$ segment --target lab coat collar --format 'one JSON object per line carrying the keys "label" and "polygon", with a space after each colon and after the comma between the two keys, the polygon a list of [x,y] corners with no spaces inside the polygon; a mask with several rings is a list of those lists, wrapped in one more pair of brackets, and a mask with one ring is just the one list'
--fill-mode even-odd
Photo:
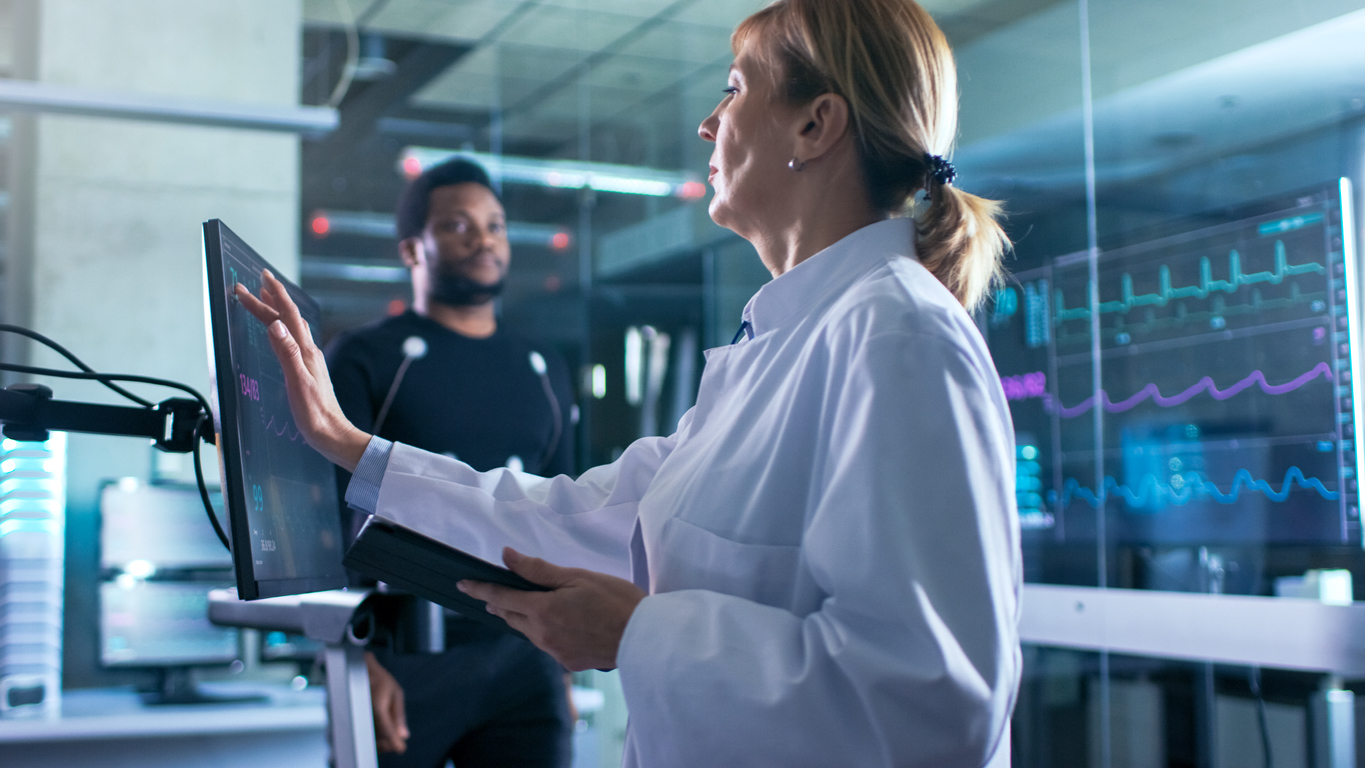
{"label": "lab coat collar", "polygon": [[900,256],[915,258],[914,243],[914,220],[906,218],[884,220],[859,229],[805,260],[765,285],[750,299],[743,312],[743,319],[748,325],[747,335],[751,338],[781,327],[794,318],[805,315],[830,297],[840,294],[859,278],[888,259]]}

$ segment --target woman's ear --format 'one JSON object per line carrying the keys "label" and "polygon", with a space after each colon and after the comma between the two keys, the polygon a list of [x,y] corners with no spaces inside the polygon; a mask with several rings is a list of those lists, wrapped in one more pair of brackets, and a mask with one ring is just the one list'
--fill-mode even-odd
{"label": "woman's ear", "polygon": [[797,111],[797,119],[801,122],[796,142],[796,156],[806,162],[824,156],[837,146],[849,132],[849,108],[845,99],[838,94],[823,93]]}

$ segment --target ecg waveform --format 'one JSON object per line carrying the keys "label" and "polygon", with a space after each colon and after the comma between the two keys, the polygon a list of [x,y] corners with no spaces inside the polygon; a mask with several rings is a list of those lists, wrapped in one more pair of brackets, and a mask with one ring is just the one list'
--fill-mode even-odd
{"label": "ecg waveform", "polygon": [[301,433],[295,429],[287,422],[281,425],[278,429],[274,428],[274,416],[272,415],[264,428],[273,431],[276,436],[285,437],[292,442],[302,440]]}
{"label": "ecg waveform", "polygon": [[[1156,293],[1134,295],[1132,275],[1126,272],[1121,275],[1121,299],[1099,303],[1100,314],[1111,313],[1126,314],[1136,307],[1152,306],[1165,307],[1170,301],[1186,298],[1206,299],[1215,292],[1234,293],[1242,287],[1259,283],[1280,284],[1286,277],[1310,273],[1327,274],[1324,265],[1316,262],[1294,265],[1288,264],[1286,250],[1282,241],[1277,240],[1274,245],[1275,270],[1245,274],[1241,272],[1241,254],[1235,249],[1230,251],[1228,259],[1228,280],[1213,280],[1210,258],[1200,258],[1200,282],[1196,285],[1172,287],[1170,267],[1163,264],[1159,270],[1159,289]],[[1069,320],[1090,319],[1089,307],[1066,308],[1062,290],[1056,289],[1055,294],[1055,307],[1054,322],[1059,323]]]}
{"label": "ecg waveform", "polygon": [[[1333,381],[1332,369],[1327,362],[1320,362],[1309,371],[1283,384],[1270,385],[1261,370],[1253,371],[1249,376],[1220,391],[1210,376],[1205,376],[1192,386],[1177,394],[1170,396],[1163,396],[1155,383],[1149,383],[1135,394],[1119,402],[1111,401],[1107,392],[1101,390],[1099,394],[1105,410],[1110,413],[1118,413],[1130,410],[1150,398],[1157,406],[1172,407],[1180,405],[1205,391],[1214,399],[1220,401],[1227,400],[1256,384],[1265,394],[1276,395],[1285,394],[1296,390],[1319,378]],[[1094,407],[1095,399],[1093,395],[1074,406],[1061,406],[1058,410],[1062,418],[1071,418],[1082,415]]]}
{"label": "ecg waveform", "polygon": [[[1254,479],[1248,470],[1242,469],[1235,473],[1230,490],[1225,493],[1215,483],[1193,476],[1188,480],[1177,474],[1181,487],[1159,482],[1155,476],[1149,474],[1144,477],[1136,492],[1127,486],[1119,484],[1114,477],[1105,477],[1105,491],[1101,496],[1071,477],[1065,481],[1061,497],[1062,508],[1068,505],[1074,498],[1079,497],[1096,510],[1110,495],[1117,494],[1131,507],[1144,507],[1154,503],[1168,502],[1179,507],[1196,498],[1212,498],[1223,505],[1237,502],[1243,490],[1260,492],[1273,501],[1280,502],[1286,501],[1295,484],[1306,490],[1314,490],[1325,500],[1336,501],[1339,493],[1327,489],[1317,478],[1306,478],[1299,468],[1291,466],[1286,473],[1282,484],[1278,492],[1268,481]],[[1055,504],[1057,500],[1057,491],[1048,491],[1049,502]]]}

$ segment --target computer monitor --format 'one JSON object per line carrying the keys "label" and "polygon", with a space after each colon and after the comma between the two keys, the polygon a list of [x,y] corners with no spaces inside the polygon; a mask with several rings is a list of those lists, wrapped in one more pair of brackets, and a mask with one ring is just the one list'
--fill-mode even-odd
{"label": "computer monitor", "polygon": [[196,703],[224,700],[219,697],[209,697],[196,691],[189,678],[189,667],[224,666],[240,659],[239,632],[236,628],[216,626],[208,620],[208,591],[221,585],[205,582],[166,582],[148,581],[124,575],[114,580],[101,582],[99,586],[100,661],[103,666],[114,668],[155,668],[162,672],[161,692],[149,699],[149,703]]}
{"label": "computer monitor", "polygon": [[232,291],[237,282],[258,293],[262,271],[268,269],[283,282],[304,318],[314,330],[320,326],[320,313],[316,303],[217,219],[203,224],[210,355],[212,369],[210,402],[216,406],[215,421],[238,592],[243,600],[340,588],[346,586],[334,466],[304,442],[290,415],[281,369],[266,338],[266,328],[240,305]]}
{"label": "computer monitor", "polygon": [[208,618],[208,591],[222,585],[205,582],[162,582],[128,578],[100,582],[101,664],[110,667],[147,667],[225,665],[239,658],[238,629],[213,625]]}
{"label": "computer monitor", "polygon": [[[104,573],[127,570],[129,565],[135,563],[148,572],[200,571],[232,568],[232,559],[205,520],[205,512],[198,489],[193,486],[147,484],[132,477],[105,484],[100,497],[100,567]],[[221,509],[221,494],[210,493],[215,508]]]}

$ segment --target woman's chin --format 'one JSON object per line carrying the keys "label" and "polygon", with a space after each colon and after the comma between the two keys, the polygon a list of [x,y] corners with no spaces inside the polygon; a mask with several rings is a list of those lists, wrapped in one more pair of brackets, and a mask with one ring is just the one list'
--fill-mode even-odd
{"label": "woman's chin", "polygon": [[726,201],[718,192],[711,200],[708,206],[708,213],[713,222],[724,228],[733,229],[731,222],[733,218],[732,212]]}

